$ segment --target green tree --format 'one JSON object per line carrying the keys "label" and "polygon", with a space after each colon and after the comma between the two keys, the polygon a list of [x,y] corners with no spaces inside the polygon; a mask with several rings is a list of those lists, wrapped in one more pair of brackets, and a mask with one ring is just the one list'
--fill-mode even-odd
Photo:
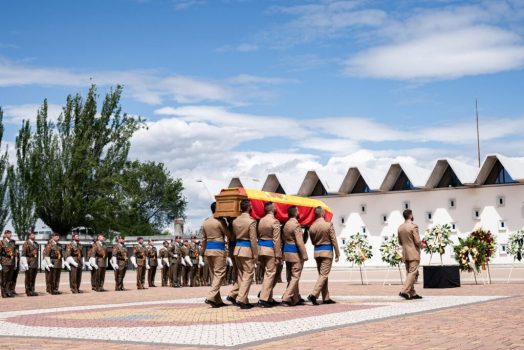
{"label": "green tree", "polygon": [[27,142],[30,161],[31,192],[35,201],[37,216],[53,230],[64,236],[75,226],[85,226],[104,231],[111,229],[114,222],[114,212],[119,207],[117,189],[115,185],[127,160],[131,135],[144,124],[140,118],[135,118],[123,113],[119,104],[123,87],[118,86],[106,94],[102,107],[98,111],[96,87],[92,85],[84,100],[81,95],[68,96],[62,112],[56,124],[48,120],[48,107],[46,99],[37,114],[35,133],[20,134],[29,140],[20,140],[21,144]]}
{"label": "green tree", "polygon": [[34,225],[36,220],[35,205],[31,190],[31,163],[28,155],[30,136],[30,125],[28,121],[24,121],[22,128],[20,130],[15,142],[17,163],[9,167],[8,174],[9,191],[11,215],[12,223],[16,233],[20,239],[25,240],[28,232]]}
{"label": "green tree", "polygon": [[118,230],[127,235],[155,235],[162,234],[163,229],[178,217],[183,217],[187,202],[182,193],[183,187],[181,179],[174,179],[166,169],[163,163],[131,161],[126,163],[120,178],[121,197],[120,201],[122,205],[117,222]]}
{"label": "green tree", "polygon": [[[6,197],[7,191],[8,176],[7,172],[9,164],[8,159],[8,154],[6,149],[5,152],[0,154],[0,232],[3,231],[7,221],[9,213],[9,199],[7,195]],[[0,148],[1,150],[4,129],[3,122],[3,111],[0,106]]]}

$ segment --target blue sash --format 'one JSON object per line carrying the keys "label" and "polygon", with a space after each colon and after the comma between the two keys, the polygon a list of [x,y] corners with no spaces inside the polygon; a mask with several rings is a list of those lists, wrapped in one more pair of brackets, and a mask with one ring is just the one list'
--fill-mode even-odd
{"label": "blue sash", "polygon": [[251,247],[251,243],[250,240],[237,240],[236,246],[249,248]]}
{"label": "blue sash", "polygon": [[325,244],[323,245],[318,245],[314,247],[314,250],[317,251],[331,251],[333,248],[334,247],[330,244]]}
{"label": "blue sash", "polygon": [[263,240],[261,239],[257,241],[259,246],[267,247],[273,249],[274,249],[274,245],[273,240]]}
{"label": "blue sash", "polygon": [[213,250],[225,250],[225,244],[224,242],[216,241],[210,241],[206,242],[206,249]]}
{"label": "blue sash", "polygon": [[284,253],[298,253],[298,249],[296,245],[297,244],[287,244],[287,242],[284,246]]}

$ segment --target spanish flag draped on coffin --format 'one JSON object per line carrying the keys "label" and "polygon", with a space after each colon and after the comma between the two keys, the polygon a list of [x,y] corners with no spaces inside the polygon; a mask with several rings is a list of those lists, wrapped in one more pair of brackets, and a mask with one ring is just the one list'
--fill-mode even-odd
{"label": "spanish flag draped on coffin", "polygon": [[251,200],[252,208],[251,216],[256,220],[261,219],[265,214],[263,205],[267,202],[273,202],[276,209],[276,217],[281,223],[285,223],[288,219],[287,211],[289,207],[294,205],[298,208],[299,214],[299,221],[302,226],[310,226],[315,220],[314,208],[318,206],[322,207],[325,211],[325,220],[331,221],[333,214],[330,208],[320,200],[295,196],[286,195],[243,188],[228,188],[223,190],[215,197],[217,205],[215,215],[215,217],[235,217],[240,215],[240,200],[245,199]]}

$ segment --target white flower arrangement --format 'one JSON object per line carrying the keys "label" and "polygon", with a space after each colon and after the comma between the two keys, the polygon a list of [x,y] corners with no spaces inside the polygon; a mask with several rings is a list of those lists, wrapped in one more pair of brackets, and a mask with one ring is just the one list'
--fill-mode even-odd
{"label": "white flower arrangement", "polygon": [[390,266],[395,267],[399,266],[402,260],[401,247],[398,240],[397,234],[393,233],[391,236],[385,237],[383,242],[380,247],[380,251],[382,255],[382,260],[390,265]]}
{"label": "white flower arrangement", "polygon": [[512,255],[516,260],[521,261],[524,255],[524,228],[521,228],[521,229],[514,233],[510,235],[508,242],[508,254]]}
{"label": "white flower arrangement", "polygon": [[442,265],[442,257],[445,253],[446,247],[452,245],[453,243],[451,239],[451,226],[447,224],[445,225],[436,225],[433,227],[426,230],[424,238],[425,245],[424,250],[425,252],[430,254],[430,264],[433,253],[439,253],[441,262]]}
{"label": "white flower arrangement", "polygon": [[347,241],[344,250],[346,257],[347,261],[359,266],[363,265],[365,261],[373,256],[372,251],[372,247],[370,244],[366,235],[362,235],[358,232],[357,234],[351,235]]}

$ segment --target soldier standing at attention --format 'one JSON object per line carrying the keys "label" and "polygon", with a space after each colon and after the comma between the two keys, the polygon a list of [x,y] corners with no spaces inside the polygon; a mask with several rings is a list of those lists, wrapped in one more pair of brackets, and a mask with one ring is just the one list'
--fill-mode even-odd
{"label": "soldier standing at attention", "polygon": [[80,239],[79,233],[73,230],[72,236],[72,240],[66,247],[65,255],[66,261],[71,266],[70,275],[70,284],[71,290],[73,294],[82,293],[82,291],[78,288],[80,287],[83,268],[83,254],[82,249],[79,243]]}
{"label": "soldier standing at attention", "polygon": [[238,295],[234,299],[234,295],[229,294],[231,298],[236,300],[236,304],[242,309],[249,309],[253,307],[249,302],[248,297],[250,288],[253,281],[255,264],[258,258],[256,221],[250,216],[251,204],[247,199],[241,201],[240,206],[242,214],[233,221],[233,234],[236,239],[236,245],[234,251],[234,255],[238,271]]}
{"label": "soldier standing at attention", "polygon": [[94,239],[92,243],[90,248],[87,253],[88,263],[90,267],[91,281],[91,286],[93,291],[96,291],[96,276],[98,267],[96,264],[95,254],[96,244],[97,239]]}
{"label": "soldier standing at attention", "polygon": [[197,286],[199,271],[199,260],[200,254],[199,247],[197,243],[197,239],[195,235],[191,236],[191,241],[189,245],[189,257],[191,261],[191,266],[189,270],[189,287],[193,287]]}
{"label": "soldier standing at attention", "polygon": [[277,265],[281,263],[282,255],[281,232],[280,223],[275,217],[275,208],[272,202],[267,202],[264,206],[266,215],[260,221],[258,225],[258,250],[260,265],[265,268],[261,291],[259,297],[259,306],[267,308],[277,304],[273,298],[273,289],[276,284],[276,275]]}
{"label": "soldier standing at attention", "polygon": [[179,280],[178,282],[179,274],[179,254],[178,235],[171,242],[168,248],[169,268],[169,283],[170,287],[180,287]]}
{"label": "soldier standing at attention", "polygon": [[181,280],[182,278],[181,285],[187,287],[188,287],[190,282],[190,278],[192,266],[192,262],[190,256],[190,251],[191,249],[189,243],[187,239],[186,238],[180,248],[180,254],[179,254],[182,264],[182,275]]}
{"label": "soldier standing at attention", "polygon": [[2,242],[0,240],[0,258],[1,284],[1,294],[2,298],[14,297],[9,288],[9,283],[12,271],[15,267],[15,248],[11,241],[12,232],[9,230],[4,231]]}
{"label": "soldier standing at attention", "polygon": [[339,260],[340,253],[333,223],[324,221],[324,209],[321,207],[316,207],[314,211],[316,219],[309,229],[309,233],[311,241],[314,246],[314,255],[316,262],[319,275],[316,283],[311,294],[307,298],[314,305],[318,305],[317,299],[322,292],[322,296],[323,304],[331,304],[336,303],[330,299],[328,287],[328,278],[333,262],[333,250],[335,254],[335,261],[338,262]]}
{"label": "soldier standing at attention", "polygon": [[133,251],[134,255],[131,259],[133,265],[136,269],[136,273],[137,289],[146,289],[144,285],[145,285],[145,275],[146,269],[150,269],[147,260],[147,253],[146,248],[143,244],[143,237],[138,237]]}
{"label": "soldier standing at attention", "polygon": [[13,268],[10,274],[9,282],[8,283],[8,287],[12,295],[18,295],[15,290],[18,276],[20,269],[20,255],[19,248],[16,244],[15,240],[11,239],[10,241],[14,248],[15,263]]}
{"label": "soldier standing at attention", "polygon": [[155,279],[158,263],[158,254],[157,249],[154,245],[154,241],[150,239],[148,242],[147,251],[149,266],[150,267],[147,273],[148,279],[148,283],[149,287],[156,287],[155,283]]}
{"label": "soldier standing at attention", "polygon": [[164,287],[168,286],[169,274],[170,269],[169,256],[169,243],[166,239],[163,243],[163,247],[160,249],[159,254],[161,261],[161,266],[162,268],[161,273],[162,287]]}
{"label": "soldier standing at attention", "polygon": [[105,238],[103,234],[98,234],[96,244],[95,242],[94,255],[97,267],[99,268],[96,271],[96,283],[95,290],[98,292],[103,292],[108,291],[103,288],[104,287],[105,277],[107,265],[107,248],[105,244]]}
{"label": "soldier standing at attention", "polygon": [[[51,271],[51,266],[49,266],[45,257],[42,258],[41,264],[44,269],[45,273],[46,292],[49,294],[52,294],[52,290]],[[46,247],[53,241],[52,234],[46,245]]]}
{"label": "soldier standing at attention", "polygon": [[112,250],[112,254],[111,263],[114,271],[115,279],[115,291],[125,291],[123,283],[124,279],[127,269],[128,257],[128,253],[127,249],[124,245],[125,238],[119,234],[116,238],[117,243],[113,246]]}
{"label": "soldier standing at attention", "polygon": [[34,231],[30,231],[27,239],[24,243],[22,247],[21,256],[21,263],[24,267],[25,271],[25,288],[27,296],[36,296],[39,294],[35,292],[35,282],[37,274],[38,268],[38,257],[39,247],[35,240],[35,235]]}
{"label": "soldier standing at attention", "polygon": [[[212,281],[212,285],[205,302],[215,308],[225,306],[220,295],[220,288],[225,277],[226,269],[226,258],[225,245],[226,237],[231,236],[223,219],[217,219],[212,215],[205,220],[202,226],[202,247],[205,258],[213,276]],[[216,208],[216,204],[214,201],[211,205],[211,211],[214,215]]]}
{"label": "soldier standing at attention", "polygon": [[49,276],[50,285],[48,290],[50,290],[52,295],[57,295],[62,294],[59,290],[60,277],[62,268],[62,259],[63,257],[62,248],[58,242],[60,237],[57,232],[53,232],[52,238],[44,250],[44,258],[46,261],[47,265],[50,269]]}
{"label": "soldier standing at attention", "polygon": [[299,288],[299,282],[304,262],[308,260],[307,252],[304,243],[303,234],[300,223],[298,221],[298,210],[296,206],[292,206],[288,208],[288,215],[289,219],[286,223],[283,230],[284,252],[284,260],[289,263],[290,269],[290,280],[286,289],[282,297],[282,303],[286,306],[304,305],[304,304],[300,297]]}

